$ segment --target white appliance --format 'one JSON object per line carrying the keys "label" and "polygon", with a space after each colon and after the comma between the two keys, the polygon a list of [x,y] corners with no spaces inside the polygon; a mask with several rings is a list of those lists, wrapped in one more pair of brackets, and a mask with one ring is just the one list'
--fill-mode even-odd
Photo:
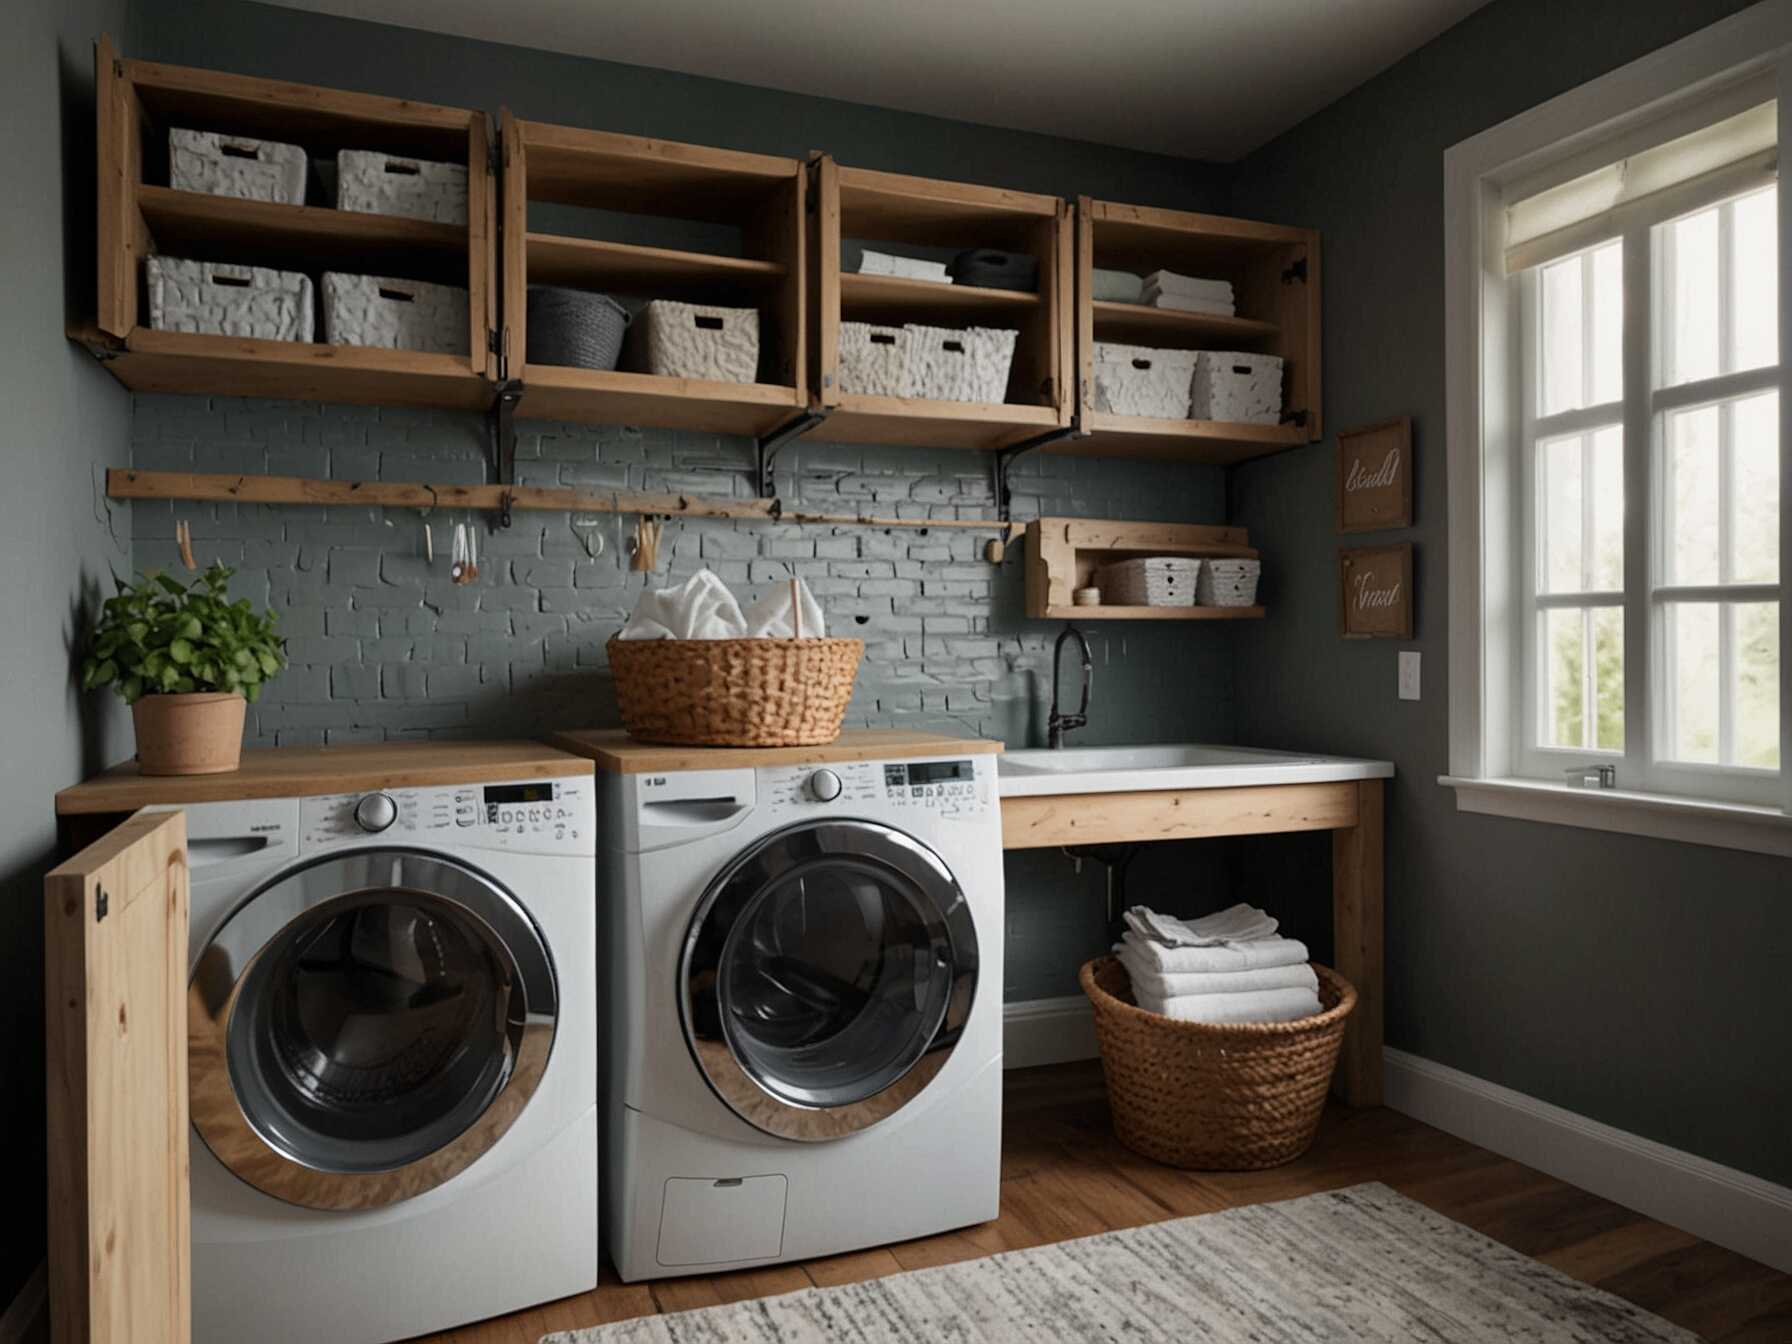
{"label": "white appliance", "polygon": [[942,755],[922,759],[602,775],[608,1005],[605,1016],[605,1241],[624,1280],[723,1270],[819,1256],[936,1233],[998,1216],[1002,1046],[1003,875],[994,755]]}
{"label": "white appliance", "polygon": [[575,776],[186,806],[192,871],[189,1012],[193,1322],[195,1344],[372,1344],[441,1329],[594,1288],[598,1277],[594,780]]}

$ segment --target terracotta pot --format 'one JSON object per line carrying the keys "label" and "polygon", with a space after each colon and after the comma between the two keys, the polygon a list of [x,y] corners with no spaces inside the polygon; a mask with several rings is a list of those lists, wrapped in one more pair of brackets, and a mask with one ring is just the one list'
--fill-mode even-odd
{"label": "terracotta pot", "polygon": [[140,772],[146,776],[227,773],[239,768],[246,708],[245,698],[239,693],[189,693],[181,694],[146,694],[135,702],[133,709]]}

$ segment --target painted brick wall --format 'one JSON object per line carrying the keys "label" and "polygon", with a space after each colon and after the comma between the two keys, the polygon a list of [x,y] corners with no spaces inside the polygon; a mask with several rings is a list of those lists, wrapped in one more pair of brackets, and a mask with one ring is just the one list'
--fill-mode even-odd
{"label": "painted brick wall", "polygon": [[[862,636],[868,647],[849,721],[994,735],[1015,746],[1042,745],[1056,625],[1023,618],[1023,546],[998,568],[980,559],[987,533],[945,528],[809,527],[676,519],[666,524],[655,575],[630,572],[618,540],[632,534],[632,517],[519,513],[511,530],[481,536],[479,581],[458,587],[448,577],[452,524],[471,515],[434,514],[435,564],[425,560],[424,521],[416,510],[139,503],[132,506],[135,566],[173,568],[175,520],[191,523],[198,560],[237,566],[236,594],[278,609],[293,665],[250,711],[254,746],[526,734],[618,722],[603,648],[647,585],[667,586],[708,565],[745,600],[796,574],[812,586],[835,633]],[[132,460],[140,468],[469,483],[485,480],[483,418],[458,413],[222,398],[138,396]],[[1229,636],[1226,626],[1143,628],[1090,624],[1096,667],[1090,741],[1230,740],[1232,713]],[[750,497],[751,441],[693,433],[522,422],[517,473],[523,483]],[[778,458],[780,496],[812,508],[922,519],[992,516],[988,459],[965,451],[840,445],[802,440]],[[1210,522],[1223,519],[1224,477],[1206,468],[1035,455],[1017,466],[1015,513]],[[1057,854],[1010,860],[1010,998],[1073,993],[1075,965],[1102,945],[1101,871],[1092,864],[1078,877]]]}

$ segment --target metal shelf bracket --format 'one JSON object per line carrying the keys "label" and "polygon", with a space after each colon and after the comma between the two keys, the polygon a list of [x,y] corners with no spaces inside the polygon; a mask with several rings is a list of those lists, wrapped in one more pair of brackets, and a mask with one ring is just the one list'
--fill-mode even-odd
{"label": "metal shelf bracket", "polygon": [[[489,436],[489,458],[493,484],[508,487],[516,485],[515,466],[516,433],[514,425],[515,411],[523,393],[521,380],[507,379],[498,384],[495,400],[487,413]],[[512,525],[509,490],[502,496],[503,502],[492,523],[493,530],[506,529]]]}
{"label": "metal shelf bracket", "polygon": [[832,411],[828,407],[814,407],[809,410],[798,414],[769,433],[756,439],[756,460],[755,489],[758,498],[767,499],[775,497],[773,473],[776,458],[784,446],[826,420]]}
{"label": "metal shelf bracket", "polygon": [[1061,441],[1088,436],[1079,423],[1052,430],[995,451],[992,457],[995,489],[999,520],[1005,524],[1011,522],[1012,491],[1009,477],[1012,464],[1022,456]]}

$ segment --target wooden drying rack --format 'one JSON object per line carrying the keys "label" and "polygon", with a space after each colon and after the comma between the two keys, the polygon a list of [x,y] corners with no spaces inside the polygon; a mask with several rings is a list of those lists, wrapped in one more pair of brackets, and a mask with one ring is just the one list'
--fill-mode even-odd
{"label": "wooden drying rack", "polygon": [[958,529],[996,533],[1006,543],[1026,526],[995,519],[896,518],[876,515],[822,512],[786,507],[780,499],[727,500],[672,493],[582,490],[577,488],[332,480],[255,474],[191,473],[113,468],[107,472],[107,495],[113,499],[191,501],[275,505],[316,505],[488,511],[507,520],[510,510],[631,514],[660,518],[693,517],[814,525]]}

